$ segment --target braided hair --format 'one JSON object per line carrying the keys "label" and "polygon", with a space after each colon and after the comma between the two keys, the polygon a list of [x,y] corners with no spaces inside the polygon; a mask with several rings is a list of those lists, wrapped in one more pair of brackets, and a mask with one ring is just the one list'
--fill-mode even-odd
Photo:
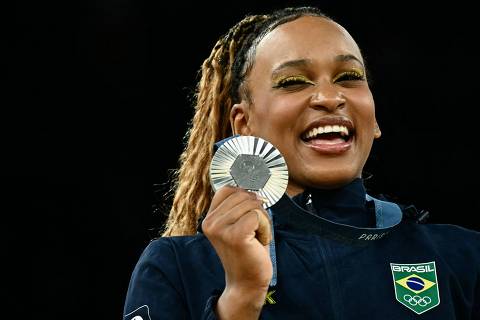
{"label": "braided hair", "polygon": [[188,140],[185,148],[179,159],[180,167],[173,175],[173,184],[174,198],[166,224],[163,236],[190,235],[196,233],[198,220],[206,213],[210,205],[213,194],[209,177],[209,168],[213,155],[213,144],[233,134],[229,120],[231,107],[243,99],[250,101],[248,89],[243,84],[253,65],[257,46],[263,37],[278,26],[306,15],[330,19],[316,8],[312,7],[283,8],[268,15],[249,15],[236,24],[222,37],[216,43],[210,55],[203,63],[200,71],[201,77],[197,85],[195,96],[196,100],[195,113],[186,137]]}

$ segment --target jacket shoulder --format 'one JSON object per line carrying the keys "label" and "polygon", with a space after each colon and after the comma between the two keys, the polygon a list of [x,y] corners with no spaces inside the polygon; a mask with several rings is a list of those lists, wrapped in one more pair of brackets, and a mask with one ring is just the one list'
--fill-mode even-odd
{"label": "jacket shoulder", "polygon": [[196,234],[198,235],[186,236],[178,236],[162,237],[151,240],[149,244],[145,248],[139,259],[140,261],[145,260],[154,261],[159,264],[163,264],[164,261],[168,261],[170,265],[171,262],[181,257],[187,256],[196,251],[200,250],[211,250],[211,246],[208,240],[203,234]]}
{"label": "jacket shoulder", "polygon": [[480,232],[457,225],[447,224],[416,224],[410,223],[410,228],[408,232],[412,234],[417,240],[421,239],[423,243],[428,243],[444,256],[447,254],[451,257],[457,257],[461,260],[477,261],[480,267]]}

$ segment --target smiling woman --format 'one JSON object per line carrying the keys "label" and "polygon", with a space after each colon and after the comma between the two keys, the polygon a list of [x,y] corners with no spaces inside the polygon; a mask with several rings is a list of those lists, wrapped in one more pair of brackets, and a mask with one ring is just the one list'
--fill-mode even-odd
{"label": "smiling woman", "polygon": [[[375,116],[375,104],[368,82],[364,60],[356,42],[344,28],[314,7],[299,7],[280,10],[267,15],[248,16],[230,29],[217,43],[202,67],[202,77],[198,84],[195,114],[176,180],[174,201],[163,236],[148,245],[133,272],[125,304],[125,319],[265,319],[409,319],[424,312],[423,319],[478,319],[480,315],[480,236],[477,232],[449,225],[422,225],[409,218],[412,208],[377,199],[367,194],[362,179],[362,172],[375,139],[382,136]],[[233,145],[237,135],[254,137],[251,141],[267,140],[282,154],[289,169],[285,195],[271,206],[253,190],[226,185],[213,191],[210,181],[210,165],[216,148]],[[237,176],[259,171],[251,165],[258,160],[250,155],[248,165],[231,168]],[[263,171],[276,168],[263,166]]]}
{"label": "smiling woman", "polygon": [[244,135],[252,135],[259,136],[273,143],[285,157],[291,171],[288,193],[294,195],[301,192],[307,187],[319,187],[326,188],[339,187],[360,176],[372,145],[373,139],[381,135],[375,120],[374,101],[365,76],[365,70],[359,48],[346,30],[331,20],[312,16],[306,16],[279,26],[263,37],[256,47],[255,63],[249,72],[246,87],[249,97],[234,105],[231,114],[234,131]]}

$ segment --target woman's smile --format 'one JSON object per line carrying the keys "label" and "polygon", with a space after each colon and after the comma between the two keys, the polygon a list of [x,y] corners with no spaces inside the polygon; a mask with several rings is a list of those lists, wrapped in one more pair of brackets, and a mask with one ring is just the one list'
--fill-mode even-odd
{"label": "woman's smile", "polygon": [[305,145],[313,150],[322,154],[339,155],[349,150],[353,142],[354,134],[354,130],[352,121],[345,117],[323,117],[311,123],[307,128],[300,138]]}

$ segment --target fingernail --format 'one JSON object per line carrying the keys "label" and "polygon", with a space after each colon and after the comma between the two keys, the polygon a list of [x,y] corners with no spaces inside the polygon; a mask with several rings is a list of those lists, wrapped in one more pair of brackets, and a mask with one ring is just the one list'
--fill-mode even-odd
{"label": "fingernail", "polygon": [[268,201],[268,200],[267,198],[262,196],[258,194],[256,194],[256,198],[261,201],[265,203],[269,202]]}

